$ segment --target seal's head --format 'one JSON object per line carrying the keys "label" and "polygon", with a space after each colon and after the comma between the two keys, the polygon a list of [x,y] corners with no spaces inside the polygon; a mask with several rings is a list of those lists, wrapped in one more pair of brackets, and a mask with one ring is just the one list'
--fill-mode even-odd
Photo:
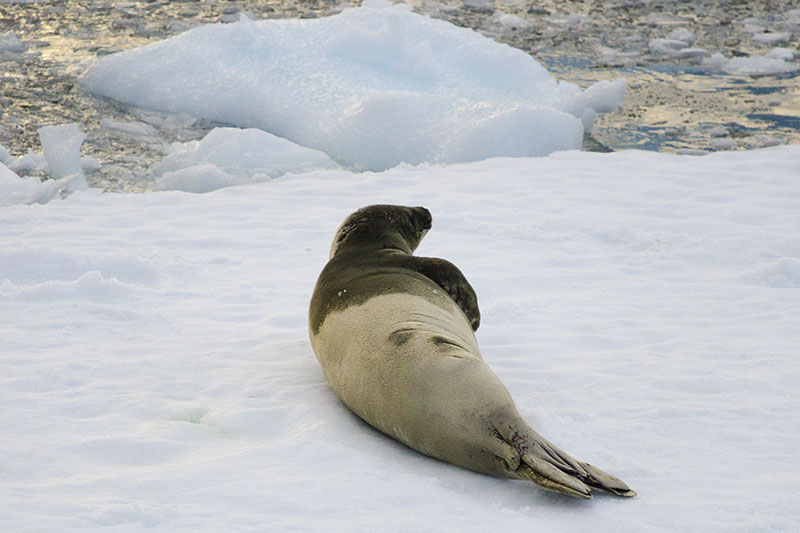
{"label": "seal's head", "polygon": [[373,205],[359,209],[346,218],[337,231],[331,246],[330,258],[345,250],[378,251],[386,249],[399,251],[410,255],[417,247],[424,236],[431,227],[432,216],[425,207],[410,207],[391,205]]}

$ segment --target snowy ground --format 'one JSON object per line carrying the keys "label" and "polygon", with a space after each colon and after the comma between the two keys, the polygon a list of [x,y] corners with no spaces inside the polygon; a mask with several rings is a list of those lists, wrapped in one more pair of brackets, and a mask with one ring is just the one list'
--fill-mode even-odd
{"label": "snowy ground", "polygon": [[[3,345],[0,377],[0,530],[23,531],[109,527],[113,530],[470,530],[724,531],[791,530],[796,524],[800,404],[797,397],[800,300],[800,217],[797,181],[800,146],[693,157],[631,151],[611,154],[560,152],[544,158],[502,159],[440,167],[401,167],[378,174],[325,170],[207,193],[102,194],[89,190],[42,205],[14,205],[0,210],[0,336]],[[640,493],[633,501],[599,496],[589,503],[547,493],[527,483],[488,478],[428,459],[378,434],[347,412],[327,387],[307,340],[306,305],[337,225],[351,210],[376,201],[426,205],[434,213],[434,226],[418,254],[448,258],[459,266],[477,289],[484,319],[478,336],[485,358],[510,389],[522,412],[541,432],[573,454],[618,474]]]}

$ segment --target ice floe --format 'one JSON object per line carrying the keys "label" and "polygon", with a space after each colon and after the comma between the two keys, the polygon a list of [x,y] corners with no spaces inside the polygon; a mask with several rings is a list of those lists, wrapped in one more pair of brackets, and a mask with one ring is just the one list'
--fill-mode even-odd
{"label": "ice floe", "polygon": [[306,147],[323,151],[334,160],[355,169],[383,170],[401,163],[445,163],[475,160],[493,156],[541,156],[557,150],[580,148],[583,132],[590,131],[596,114],[618,108],[624,91],[624,80],[591,89],[591,96],[572,83],[557,81],[527,53],[493,41],[473,31],[411,12],[409,7],[372,0],[335,16],[305,20],[241,20],[235,23],[206,25],[137,49],[103,57],[82,77],[82,86],[95,93],[144,108],[182,113],[244,127],[256,127]]}

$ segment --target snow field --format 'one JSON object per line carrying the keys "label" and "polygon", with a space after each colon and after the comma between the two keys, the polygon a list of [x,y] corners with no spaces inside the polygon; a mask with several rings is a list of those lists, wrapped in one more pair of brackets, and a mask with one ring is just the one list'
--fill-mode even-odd
{"label": "snow field", "polygon": [[[800,249],[797,176],[800,148],[791,146],[695,157],[629,151],[610,154],[562,152],[543,158],[500,159],[450,166],[402,166],[379,174],[324,170],[197,195],[175,192],[130,195],[82,191],[44,205],[11,205],[0,210],[0,397],[3,434],[0,438],[0,528],[8,530],[109,528],[113,530],[444,530],[516,529],[625,531],[793,529],[795,522],[799,413],[797,348],[800,344]],[[589,503],[544,492],[527,483],[487,478],[424,457],[368,428],[345,409],[328,388],[307,341],[306,306],[336,227],[351,210],[377,201],[427,206],[435,222],[417,254],[447,258],[460,267],[477,291],[484,321],[477,335],[484,357],[510,390],[523,414],[541,433],[571,453],[623,478],[640,496],[625,501],[599,495]]]}

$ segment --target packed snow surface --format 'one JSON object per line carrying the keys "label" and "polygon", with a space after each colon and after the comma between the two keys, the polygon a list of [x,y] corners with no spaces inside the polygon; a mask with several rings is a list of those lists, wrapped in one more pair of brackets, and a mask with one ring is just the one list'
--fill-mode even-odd
{"label": "packed snow surface", "polygon": [[[198,195],[172,191],[138,195],[82,190],[45,204],[5,206],[0,213],[0,531],[87,529],[178,531],[400,531],[789,531],[796,527],[800,402],[798,398],[800,329],[800,146],[692,157],[632,151],[604,154],[564,151],[542,158],[496,159],[450,166],[401,166],[379,174],[324,169]],[[459,266],[476,289],[484,320],[477,334],[484,357],[510,390],[521,412],[541,433],[571,453],[623,478],[639,495],[630,501],[599,495],[588,502],[540,491],[533,484],[481,476],[425,457],[379,434],[347,411],[330,390],[307,342],[306,307],[336,227],[352,209],[378,202],[427,206],[435,222],[417,254],[447,258]],[[0,179],[21,180],[1,165]]]}
{"label": "packed snow surface", "polygon": [[253,21],[245,18],[236,23],[204,25],[163,41],[101,58],[84,76],[81,83],[89,91],[143,108],[184,113],[242,127],[256,127],[305,147],[323,151],[338,163],[357,169],[383,170],[401,163],[444,163],[479,160],[495,156],[540,156],[557,150],[578,148],[597,114],[619,108],[625,89],[625,80],[600,82],[583,93],[575,84],[555,80],[541,65],[523,51],[496,42],[476,32],[411,12],[409,6],[372,1],[327,18]]}

